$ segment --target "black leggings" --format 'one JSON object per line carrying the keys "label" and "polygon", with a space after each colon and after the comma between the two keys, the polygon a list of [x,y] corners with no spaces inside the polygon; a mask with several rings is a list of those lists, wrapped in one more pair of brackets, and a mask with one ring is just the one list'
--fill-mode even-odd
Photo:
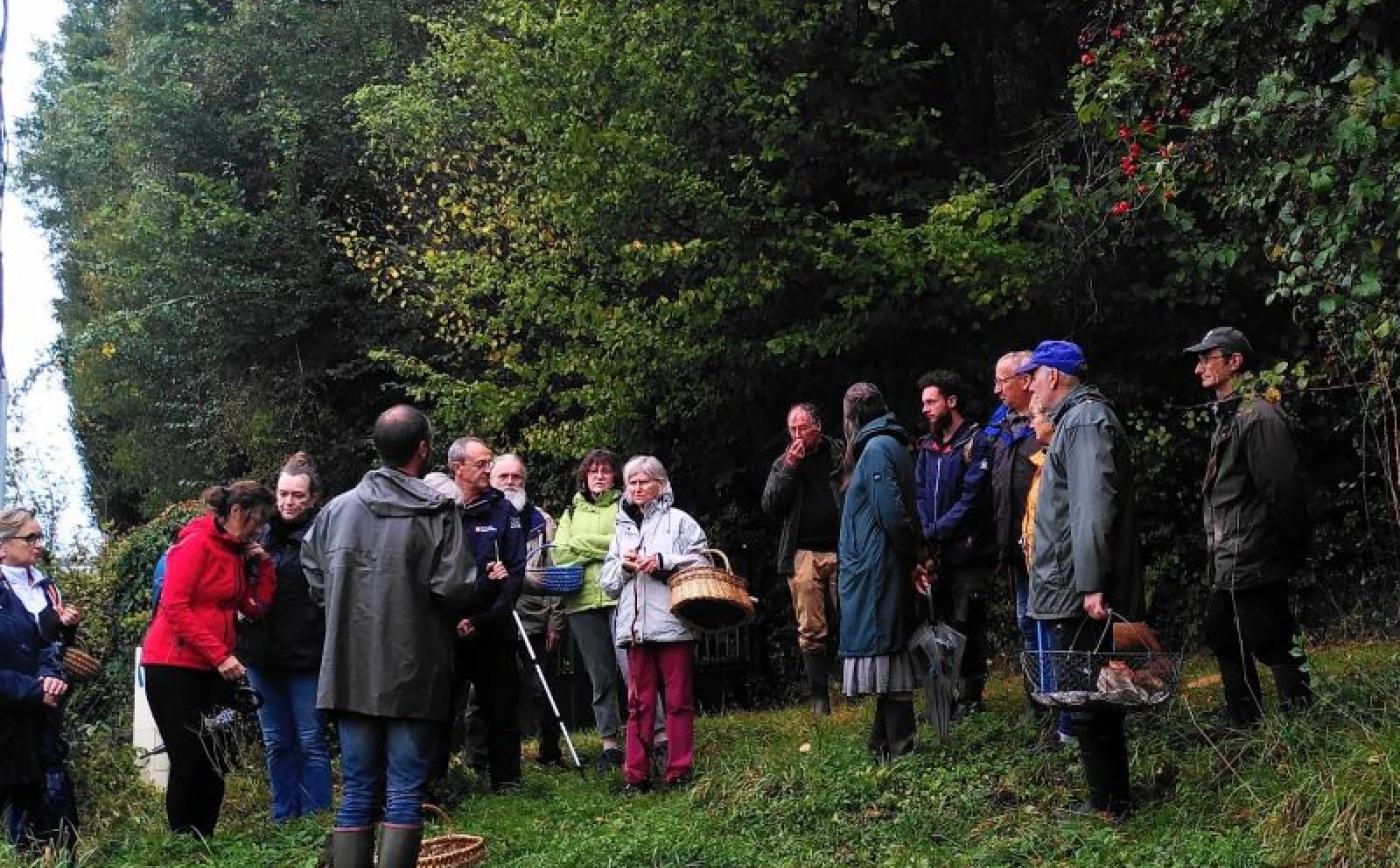
{"label": "black leggings", "polygon": [[167,818],[172,832],[213,836],[224,796],[225,759],[217,742],[204,736],[204,719],[219,707],[221,699],[227,695],[227,687],[219,674],[211,670],[197,670],[172,666],[148,665],[144,668],[147,699],[168,754],[170,768],[166,799]]}

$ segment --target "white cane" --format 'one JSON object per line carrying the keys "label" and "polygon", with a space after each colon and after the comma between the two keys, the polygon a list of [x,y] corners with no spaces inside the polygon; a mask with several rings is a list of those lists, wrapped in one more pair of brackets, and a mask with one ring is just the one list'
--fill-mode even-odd
{"label": "white cane", "polygon": [[557,724],[567,744],[578,771],[583,772],[583,767],[568,731],[562,719],[559,709],[525,629],[518,612],[512,609],[512,615],[521,638],[526,648],[538,678],[545,694],[548,699]]}

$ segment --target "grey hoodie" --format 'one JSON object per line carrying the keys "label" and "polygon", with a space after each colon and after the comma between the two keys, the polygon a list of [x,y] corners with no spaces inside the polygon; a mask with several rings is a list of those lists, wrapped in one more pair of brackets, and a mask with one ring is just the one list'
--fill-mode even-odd
{"label": "grey hoodie", "polygon": [[301,544],[301,557],[312,599],[326,608],[326,631],[317,701],[319,709],[393,718],[445,720],[450,712],[455,621],[471,602],[476,582],[476,569],[453,502],[419,480],[394,469],[382,468],[367,473],[355,489],[333,499],[314,520]]}
{"label": "grey hoodie", "polygon": [[[710,562],[703,552],[707,546],[706,535],[695,520],[683,511],[672,507],[673,495],[668,485],[657,497],[642,508],[642,521],[640,527],[627,512],[625,499],[617,513],[616,530],[603,566],[600,582],[603,591],[618,602],[615,619],[615,641],[619,647],[649,642],[695,641],[696,636],[687,625],[671,613],[668,577],[677,570]],[[660,554],[661,564],[656,574],[626,572],[622,568],[622,554],[633,549],[641,549],[644,554]]]}

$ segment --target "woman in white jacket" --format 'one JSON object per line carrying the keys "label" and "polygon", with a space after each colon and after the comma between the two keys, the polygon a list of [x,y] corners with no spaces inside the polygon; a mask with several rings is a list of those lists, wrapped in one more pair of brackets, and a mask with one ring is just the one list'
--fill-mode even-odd
{"label": "woman in white jacket", "polygon": [[692,674],[694,632],[670,612],[669,576],[677,570],[709,562],[703,553],[707,545],[705,533],[687,513],[672,507],[673,497],[665,467],[655,457],[643,455],[631,458],[623,468],[624,493],[614,535],[602,570],[601,585],[606,594],[617,599],[615,640],[626,651],[628,668],[628,717],[623,771],[624,793],[647,790],[658,678],[664,689],[668,752],[663,781],[669,786],[684,786],[692,776],[694,708]]}

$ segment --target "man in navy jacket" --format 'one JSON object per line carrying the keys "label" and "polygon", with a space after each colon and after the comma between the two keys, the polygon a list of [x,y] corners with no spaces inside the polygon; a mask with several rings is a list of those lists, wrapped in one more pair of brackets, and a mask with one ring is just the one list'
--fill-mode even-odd
{"label": "man in navy jacket", "polygon": [[951,371],[937,370],[924,375],[918,382],[923,413],[931,432],[918,440],[915,470],[916,503],[924,537],[935,558],[933,592],[935,604],[949,624],[968,638],[962,662],[957,718],[983,708],[982,696],[987,673],[986,606],[996,557],[990,491],[990,444],[977,423],[965,417],[962,403],[966,388],[960,376]]}

